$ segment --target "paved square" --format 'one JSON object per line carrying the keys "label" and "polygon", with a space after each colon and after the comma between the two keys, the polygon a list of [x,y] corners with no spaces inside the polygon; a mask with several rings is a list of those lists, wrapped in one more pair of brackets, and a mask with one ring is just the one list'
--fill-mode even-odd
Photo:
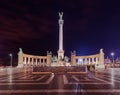
{"label": "paved square", "polygon": [[14,68],[5,68],[0,70],[0,95],[39,95],[78,95],[116,95],[120,95],[120,76],[118,73],[119,69],[114,69],[108,70],[98,73],[92,73],[88,72],[87,74],[78,74],[80,75],[74,74],[52,74],[54,73],[47,75],[34,75],[33,76],[32,71],[30,68],[26,69]]}

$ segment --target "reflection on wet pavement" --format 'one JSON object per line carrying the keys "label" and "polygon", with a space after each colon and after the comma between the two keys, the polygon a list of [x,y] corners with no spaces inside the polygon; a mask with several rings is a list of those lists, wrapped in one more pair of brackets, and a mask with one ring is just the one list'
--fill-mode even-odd
{"label": "reflection on wet pavement", "polygon": [[27,95],[38,95],[36,94],[43,95],[82,95],[106,95],[104,94],[111,95],[119,95],[120,93],[120,74],[117,72],[120,70],[119,68],[115,69],[105,70],[107,71],[102,71],[98,73],[92,73],[88,72],[87,74],[57,74],[51,73],[53,74],[34,75],[32,74],[31,69],[10,68],[8,69],[5,68],[5,70],[1,70],[0,73],[0,95],[22,95],[20,94]]}

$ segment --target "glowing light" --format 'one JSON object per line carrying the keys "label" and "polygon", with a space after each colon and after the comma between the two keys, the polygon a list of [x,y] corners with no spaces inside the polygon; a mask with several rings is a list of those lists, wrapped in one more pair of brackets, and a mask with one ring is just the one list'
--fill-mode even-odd
{"label": "glowing light", "polygon": [[9,56],[12,56],[12,53],[10,53]]}
{"label": "glowing light", "polygon": [[111,56],[114,56],[115,55],[113,51],[111,54]]}
{"label": "glowing light", "polygon": [[10,58],[10,64],[12,68],[12,55],[13,57],[12,53],[9,54]]}
{"label": "glowing light", "polygon": [[114,55],[115,55],[113,51],[111,54],[112,58],[113,56],[112,60],[113,58],[113,64],[114,62]]}
{"label": "glowing light", "polygon": [[81,59],[78,60],[81,62],[83,62],[83,60]]}
{"label": "glowing light", "polygon": [[78,64],[83,64],[83,59],[79,58],[81,59],[78,59]]}

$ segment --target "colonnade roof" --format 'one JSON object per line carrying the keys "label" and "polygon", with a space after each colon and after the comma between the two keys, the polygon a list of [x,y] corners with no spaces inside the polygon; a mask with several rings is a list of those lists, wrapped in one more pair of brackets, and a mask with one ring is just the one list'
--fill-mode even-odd
{"label": "colonnade roof", "polygon": [[82,56],[75,56],[75,58],[92,58],[99,57],[99,54],[94,54],[96,55],[92,55]]}
{"label": "colonnade roof", "polygon": [[47,58],[47,56],[39,56],[26,54],[23,54],[23,57],[27,57],[38,58]]}

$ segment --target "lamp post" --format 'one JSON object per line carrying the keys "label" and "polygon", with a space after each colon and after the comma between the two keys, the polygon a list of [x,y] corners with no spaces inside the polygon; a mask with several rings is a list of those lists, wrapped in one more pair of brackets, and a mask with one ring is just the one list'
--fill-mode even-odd
{"label": "lamp post", "polygon": [[12,68],[12,57],[13,57],[12,53],[9,54],[10,58],[10,65]]}
{"label": "lamp post", "polygon": [[111,54],[113,62],[114,65],[114,55],[115,55],[113,51]]}

